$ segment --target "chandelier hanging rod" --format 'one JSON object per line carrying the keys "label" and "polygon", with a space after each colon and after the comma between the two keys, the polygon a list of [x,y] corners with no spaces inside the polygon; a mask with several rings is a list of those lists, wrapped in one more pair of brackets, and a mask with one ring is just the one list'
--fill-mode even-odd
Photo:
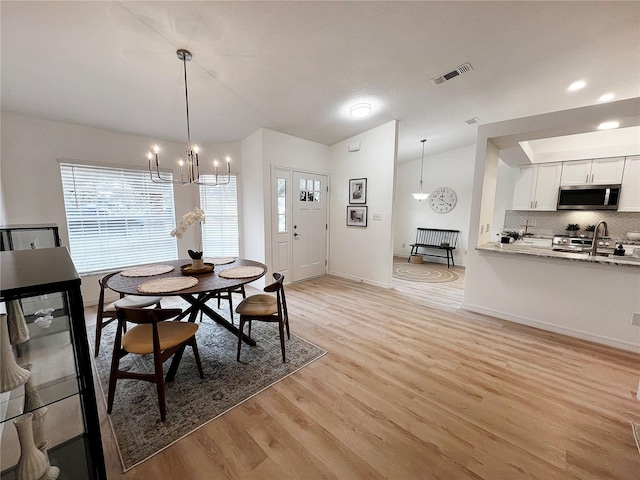
{"label": "chandelier hanging rod", "polygon": [[[191,61],[192,55],[188,50],[180,49],[176,52],[178,59],[183,62],[185,93],[187,135],[187,148],[185,152],[186,161],[181,158],[178,161],[180,173],[180,180],[162,177],[160,170],[158,153],[160,149],[157,144],[153,146],[153,154],[151,150],[147,154],[149,165],[150,180],[155,183],[171,183],[183,185],[195,184],[209,186],[214,186],[228,184],[230,181],[230,157],[226,156],[226,178],[219,180],[218,169],[218,160],[213,160],[214,170],[214,181],[212,182],[200,178],[199,163],[199,147],[191,144],[188,89],[187,73],[186,62]],[[152,162],[155,158],[155,170],[152,166]]]}
{"label": "chandelier hanging rod", "polygon": [[429,194],[425,193],[424,194],[422,190],[423,186],[423,176],[424,156],[424,152],[425,144],[427,140],[425,139],[421,139],[422,147],[422,151],[421,172],[419,186],[419,193],[412,193],[412,195],[416,200],[421,201],[428,198]]}

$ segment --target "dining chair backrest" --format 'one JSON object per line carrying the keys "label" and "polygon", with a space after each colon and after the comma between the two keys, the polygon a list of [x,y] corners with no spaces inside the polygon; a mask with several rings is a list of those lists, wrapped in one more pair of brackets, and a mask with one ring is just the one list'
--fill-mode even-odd
{"label": "dining chair backrest", "polygon": [[141,308],[153,306],[159,309],[160,305],[161,297],[149,296],[140,296],[134,295],[126,297],[123,293],[119,295],[120,299],[105,306],[105,292],[108,288],[108,280],[119,272],[114,272],[103,275],[98,281],[100,289],[96,317],[96,330],[94,355],[97,357],[99,353],[103,326],[104,327],[116,319],[116,307],[121,306],[126,307]]}
{"label": "dining chair backrest", "polygon": [[276,294],[279,314],[282,315],[287,323],[288,319],[286,301],[284,290],[284,276],[278,272],[272,274],[275,280],[272,284],[266,286],[263,290],[264,292],[271,293],[275,292]]}
{"label": "dining chair backrest", "polygon": [[178,308],[146,309],[126,308],[117,308],[117,316],[120,321],[125,321],[137,324],[142,324],[157,323],[177,316],[183,311]]}

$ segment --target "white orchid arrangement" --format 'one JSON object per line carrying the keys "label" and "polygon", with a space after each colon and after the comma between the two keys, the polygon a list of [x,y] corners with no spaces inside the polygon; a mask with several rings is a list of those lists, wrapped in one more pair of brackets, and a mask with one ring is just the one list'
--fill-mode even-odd
{"label": "white orchid arrangement", "polygon": [[[176,228],[170,232],[170,235],[181,239],[186,230],[193,224],[196,223],[200,224],[205,222],[205,215],[203,210],[196,206],[193,210],[182,216],[178,223]],[[201,247],[199,247],[198,251],[188,250],[189,256],[193,259],[201,259],[203,253]],[[201,234],[198,237],[198,245],[200,246],[201,242]]]}

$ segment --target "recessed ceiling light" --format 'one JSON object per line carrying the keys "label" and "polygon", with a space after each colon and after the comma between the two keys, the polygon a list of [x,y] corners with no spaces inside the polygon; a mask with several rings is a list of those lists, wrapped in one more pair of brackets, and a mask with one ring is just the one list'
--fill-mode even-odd
{"label": "recessed ceiling light", "polygon": [[359,118],[367,116],[371,113],[371,104],[367,103],[360,103],[352,106],[349,110],[351,116],[355,118]]}
{"label": "recessed ceiling light", "polygon": [[585,87],[586,86],[586,82],[582,80],[578,80],[580,81],[573,82],[568,88],[569,91],[576,91],[581,89]]}
{"label": "recessed ceiling light", "polygon": [[598,127],[599,130],[605,130],[618,128],[620,126],[619,122],[615,121],[608,121],[600,124]]}
{"label": "recessed ceiling light", "polygon": [[610,92],[610,93],[603,94],[599,99],[600,102],[607,102],[613,99],[615,96],[614,94]]}

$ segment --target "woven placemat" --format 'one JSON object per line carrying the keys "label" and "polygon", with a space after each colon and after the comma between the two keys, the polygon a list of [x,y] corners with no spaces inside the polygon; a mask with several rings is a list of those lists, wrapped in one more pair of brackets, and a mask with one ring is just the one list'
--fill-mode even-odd
{"label": "woven placemat", "polygon": [[262,267],[254,266],[242,266],[240,267],[236,267],[224,270],[219,273],[219,277],[232,279],[241,278],[246,278],[256,276],[261,274],[265,271]]}
{"label": "woven placemat", "polygon": [[198,278],[187,276],[181,277],[172,277],[153,280],[140,284],[137,288],[138,291],[142,293],[167,293],[181,290],[195,286],[198,282]]}
{"label": "woven placemat", "polygon": [[640,453],[640,424],[638,424],[634,422],[629,422],[631,423],[632,431],[639,453]]}
{"label": "woven placemat", "polygon": [[205,262],[212,263],[215,265],[223,265],[232,263],[235,261],[235,257],[207,257],[203,259]]}
{"label": "woven placemat", "polygon": [[173,271],[175,267],[171,265],[144,265],[130,268],[122,271],[121,275],[125,277],[143,277],[163,274],[169,272]]}

